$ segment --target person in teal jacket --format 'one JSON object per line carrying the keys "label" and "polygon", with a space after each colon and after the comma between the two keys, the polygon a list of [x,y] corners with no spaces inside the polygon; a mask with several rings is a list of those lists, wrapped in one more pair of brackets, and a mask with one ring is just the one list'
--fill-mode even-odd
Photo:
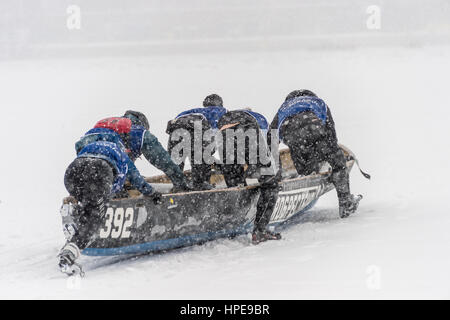
{"label": "person in teal jacket", "polygon": [[118,195],[123,191],[126,179],[130,182],[131,186],[139,190],[145,197],[149,197],[157,205],[161,203],[161,194],[152,188],[141,175],[133,162],[142,154],[154,165],[165,172],[173,182],[175,187],[184,190],[190,190],[184,176],[179,167],[173,163],[167,151],[162,147],[157,138],[148,131],[149,127],[148,121],[142,113],[134,111],[127,111],[123,117],[106,118],[97,122],[93,129],[89,130],[75,145],[77,157],[67,168],[64,179],[64,183],[71,199],[64,202],[61,211],[63,222],[63,229],[67,242],[60,252],[59,257],[59,266],[62,272],[70,274],[82,271],[76,260],[80,255],[80,251],[87,247],[91,238],[102,222],[108,200]]}
{"label": "person in teal jacket", "polygon": [[130,119],[133,125],[130,133],[126,139],[125,137],[125,144],[129,149],[129,156],[132,161],[134,161],[142,155],[154,166],[165,173],[173,183],[175,190],[184,191],[188,191],[191,189],[187,183],[186,179],[180,167],[173,162],[169,154],[154,135],[149,130],[149,123],[145,115],[137,111],[129,110],[125,112],[124,117]]}

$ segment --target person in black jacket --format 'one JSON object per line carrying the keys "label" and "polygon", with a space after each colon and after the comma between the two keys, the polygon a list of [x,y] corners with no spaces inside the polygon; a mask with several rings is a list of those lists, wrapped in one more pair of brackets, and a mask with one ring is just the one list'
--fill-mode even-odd
{"label": "person in black jacket", "polygon": [[339,147],[334,122],[330,110],[323,100],[319,98],[311,90],[295,90],[288,95],[280,108],[271,124],[271,129],[277,130],[281,141],[289,147],[295,167],[299,175],[308,175],[319,172],[319,167],[320,163],[325,161],[329,163],[332,169],[331,180],[337,191],[339,202],[339,209],[340,217],[345,218],[351,213],[355,212],[362,197],[361,195],[355,196],[350,193],[349,180],[349,175],[346,166],[346,160],[343,150]]}
{"label": "person in black jacket", "polygon": [[[181,159],[180,167],[183,171],[186,158],[190,158],[192,177],[192,181],[194,189],[199,190],[208,190],[214,187],[210,184],[210,180],[212,173],[212,164],[206,162],[203,157],[205,150],[210,143],[202,137],[208,130],[217,131],[217,121],[228,111],[223,106],[223,100],[218,94],[211,94],[206,97],[203,102],[203,108],[196,108],[187,110],[181,113],[174,119],[168,122],[166,133],[170,135],[168,147],[168,151],[175,159],[174,155]],[[184,154],[182,149],[179,155],[174,154],[176,146],[185,139],[190,140],[190,150]],[[199,135],[196,139],[201,138],[201,142],[197,145],[195,136],[196,132],[196,126],[198,126],[197,130]]]}
{"label": "person in black jacket", "polygon": [[[267,119],[260,114],[247,109],[229,111],[219,119],[218,126],[222,134],[223,150],[221,170],[224,176],[227,187],[247,186],[247,178],[252,179],[257,179],[259,183],[260,196],[257,204],[257,208],[252,235],[252,242],[255,244],[269,240],[280,240],[282,236],[278,233],[274,233],[266,229],[276,204],[278,198],[280,177],[281,173],[278,168],[274,169],[274,163],[270,156],[266,138],[268,127]],[[263,159],[263,152],[265,156]]]}

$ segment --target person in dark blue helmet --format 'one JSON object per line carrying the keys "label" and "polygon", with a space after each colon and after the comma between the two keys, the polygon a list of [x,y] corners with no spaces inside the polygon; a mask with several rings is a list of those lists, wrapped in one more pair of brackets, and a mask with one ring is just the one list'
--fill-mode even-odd
{"label": "person in dark blue helmet", "polygon": [[278,111],[270,126],[274,130],[278,130],[278,134],[281,141],[289,147],[292,158],[298,174],[303,175],[309,175],[315,172],[319,173],[319,164],[324,161],[328,162],[332,169],[331,180],[335,187],[338,195],[340,216],[343,218],[356,211],[362,196],[355,196],[350,193],[349,176],[346,166],[346,159],[344,153],[338,144],[335,126],[330,110],[326,103],[310,90],[295,90],[288,95]]}
{"label": "person in dark blue helmet", "polygon": [[195,161],[194,136],[196,123],[200,124],[201,136],[208,130],[218,130],[217,125],[219,120],[227,111],[223,106],[223,100],[218,94],[211,94],[206,97],[203,102],[203,108],[196,108],[190,109],[179,114],[172,120],[168,122],[166,133],[169,134],[169,139],[168,150],[171,155],[175,146],[185,138],[179,136],[177,140],[174,134],[178,129],[182,129],[188,135],[191,142],[191,150],[190,154],[180,154],[179,156],[182,160],[179,165],[182,171],[188,157],[190,160],[192,171],[192,180],[193,188],[197,190],[208,190],[213,188],[210,182],[212,171],[212,165],[205,163],[203,156],[205,149],[211,142],[202,139],[201,150],[196,150],[201,156],[200,161]]}
{"label": "person in dark blue helmet", "polygon": [[[224,176],[227,187],[243,186],[247,185],[247,178],[258,180],[260,196],[256,207],[257,211],[256,213],[252,235],[252,242],[255,244],[269,240],[277,240],[281,239],[281,235],[267,230],[267,226],[276,204],[278,197],[281,173],[275,165],[274,159],[271,157],[267,141],[268,123],[265,117],[261,114],[248,109],[228,111],[219,121],[219,128],[222,134],[223,150],[221,170]],[[243,139],[238,139],[239,131],[241,132]],[[253,156],[250,150],[252,147],[257,146],[253,151]],[[239,143],[244,143],[244,146],[238,146]],[[266,155],[264,160],[262,152]],[[227,141],[231,138],[234,141]]]}
{"label": "person in dark blue helmet", "polygon": [[165,173],[172,182],[176,191],[187,191],[191,190],[182,171],[172,160],[169,153],[164,148],[155,136],[149,131],[149,123],[145,115],[139,111],[127,110],[123,117],[131,120],[133,125],[129,134],[124,136],[125,145],[128,147],[130,157],[133,162],[143,154],[149,163]]}

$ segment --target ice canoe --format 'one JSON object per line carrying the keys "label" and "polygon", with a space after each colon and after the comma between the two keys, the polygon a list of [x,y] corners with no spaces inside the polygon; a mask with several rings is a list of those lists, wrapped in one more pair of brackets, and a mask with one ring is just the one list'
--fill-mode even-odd
{"label": "ice canoe", "polygon": [[[83,250],[83,254],[93,256],[106,256],[157,252],[197,244],[224,237],[231,237],[250,232],[253,227],[259,193],[257,186],[231,188],[219,188],[207,191],[197,191],[185,193],[169,193],[163,194],[163,203],[155,206],[152,201],[135,195],[127,198],[111,200],[108,204],[108,208],[103,220],[103,224],[94,236],[88,248]],[[281,154],[283,174],[279,196],[268,227],[275,227],[287,222],[311,208],[322,195],[334,188],[329,181],[329,170],[309,176],[297,176],[288,150],[282,150]],[[159,190],[163,190],[168,182],[166,176],[160,176],[147,179]],[[354,162],[354,156],[348,148],[341,146],[347,157],[347,164],[348,170],[352,169]],[[214,176],[214,182],[218,185],[223,185],[223,176]]]}

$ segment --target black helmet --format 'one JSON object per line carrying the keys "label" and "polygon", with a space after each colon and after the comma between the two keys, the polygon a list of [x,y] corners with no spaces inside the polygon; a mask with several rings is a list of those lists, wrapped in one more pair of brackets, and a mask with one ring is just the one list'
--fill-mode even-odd
{"label": "black helmet", "polygon": [[295,90],[288,94],[288,95],[285,100],[286,101],[287,101],[294,98],[302,96],[310,96],[317,97],[317,95],[311,91],[310,90],[302,89],[300,90]]}
{"label": "black helmet", "polygon": [[131,110],[127,110],[124,115],[124,117],[129,118],[132,122],[133,125],[138,125],[142,126],[146,128],[146,130],[149,130],[149,123],[147,118],[143,113],[136,111]]}
{"label": "black helmet", "polygon": [[212,95],[209,95],[204,99],[203,104],[204,107],[217,106],[223,107],[223,101],[221,97],[219,95],[215,94],[210,94]]}

